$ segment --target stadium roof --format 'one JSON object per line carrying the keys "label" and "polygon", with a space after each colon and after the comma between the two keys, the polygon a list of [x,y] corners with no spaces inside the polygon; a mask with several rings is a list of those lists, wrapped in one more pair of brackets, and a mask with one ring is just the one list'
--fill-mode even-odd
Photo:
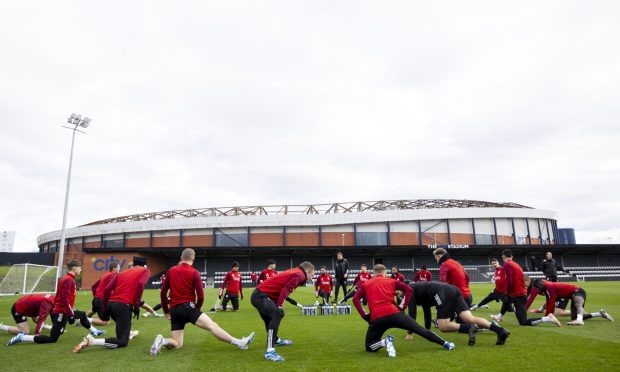
{"label": "stadium roof", "polygon": [[472,200],[440,199],[417,199],[415,200],[390,200],[350,202],[326,204],[292,205],[241,206],[237,207],[220,207],[152,212],[116,217],[88,223],[84,226],[124,222],[158,220],[168,219],[202,217],[273,215],[289,215],[350,213],[372,211],[452,208],[533,208],[511,202],[501,203]]}

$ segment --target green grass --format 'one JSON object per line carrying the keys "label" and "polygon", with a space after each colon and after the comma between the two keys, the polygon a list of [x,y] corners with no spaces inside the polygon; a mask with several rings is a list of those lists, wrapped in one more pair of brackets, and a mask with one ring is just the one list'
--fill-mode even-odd
{"label": "green grass", "polygon": [[[384,369],[397,370],[472,370],[481,371],[568,370],[573,371],[620,370],[620,286],[619,282],[587,282],[582,285],[588,291],[587,310],[596,311],[602,306],[619,320],[613,323],[599,318],[587,321],[584,327],[557,327],[545,324],[534,327],[519,327],[513,314],[508,314],[503,323],[512,333],[505,346],[495,346],[495,334],[479,334],[475,347],[468,347],[466,335],[454,333],[439,334],[447,340],[456,342],[457,350],[449,352],[416,336],[413,341],[404,341],[405,330],[390,330],[396,339],[397,359],[388,359],[384,350],[374,353],[364,352],[364,341],[366,323],[355,313],[349,316],[303,317],[299,309],[286,303],[286,315],[280,328],[280,336],[294,340],[294,345],[280,348],[279,352],[287,361],[279,364],[262,360],[266,336],[262,321],[249,301],[250,289],[245,290],[247,295],[238,313],[225,312],[209,315],[233,336],[240,337],[256,330],[257,336],[250,350],[242,351],[218,341],[207,332],[188,325],[185,332],[185,346],[177,351],[163,350],[159,356],[151,357],[148,352],[150,345],[157,334],[169,335],[169,322],[161,318],[144,317],[134,322],[133,329],[140,329],[140,334],[127,348],[114,350],[98,347],[90,348],[78,354],[72,354],[70,349],[86,335],[84,329],[71,326],[56,344],[46,345],[20,344],[10,347],[0,345],[0,365],[2,371],[58,370],[110,371],[121,370],[168,371],[203,370],[214,371],[244,371],[265,369],[314,371],[333,370],[351,371]],[[0,297],[0,322],[11,325],[10,308],[17,297]],[[299,288],[292,297],[303,303],[314,303],[313,291],[309,288]],[[489,283],[472,285],[475,300],[479,300],[493,288]],[[91,302],[90,291],[77,294],[76,308],[87,310]],[[499,304],[491,302],[490,309],[477,311],[476,315],[488,318],[489,314],[498,312]],[[144,298],[152,305],[158,303],[158,291],[146,291]],[[215,300],[216,291],[208,289],[204,308],[209,309]],[[4,344],[11,336],[4,332],[0,332],[0,343]],[[114,328],[110,325],[108,332],[113,334]]]}

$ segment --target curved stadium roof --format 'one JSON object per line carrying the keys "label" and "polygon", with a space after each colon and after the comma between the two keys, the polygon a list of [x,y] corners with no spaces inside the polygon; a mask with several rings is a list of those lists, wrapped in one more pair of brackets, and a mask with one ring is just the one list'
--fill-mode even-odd
{"label": "curved stadium roof", "polygon": [[82,226],[88,226],[123,222],[159,220],[181,218],[206,217],[237,216],[275,215],[289,215],[351,213],[371,211],[402,210],[429,209],[456,208],[522,208],[533,209],[531,207],[509,202],[500,203],[474,200],[440,199],[421,199],[409,200],[403,199],[399,200],[366,201],[323,204],[292,205],[239,206],[235,207],[217,207],[142,213],[110,218],[89,223]]}

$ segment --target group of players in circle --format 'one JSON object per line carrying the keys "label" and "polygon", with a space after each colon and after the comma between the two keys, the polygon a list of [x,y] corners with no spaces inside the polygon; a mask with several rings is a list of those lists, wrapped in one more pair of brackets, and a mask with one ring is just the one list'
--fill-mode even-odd
{"label": "group of players in circle", "polygon": [[[506,312],[514,312],[520,326],[533,326],[543,323],[562,325],[555,315],[572,317],[568,325],[583,325],[584,320],[597,317],[613,321],[611,315],[602,310],[595,313],[584,313],[586,294],[584,289],[571,284],[557,282],[557,276],[547,275],[547,279],[530,279],[513,259],[512,251],[507,249],[502,252],[503,265],[493,258],[495,290],[479,303],[473,305],[467,271],[443,249],[439,248],[432,252],[439,266],[439,281],[432,281],[432,274],[424,267],[417,272],[413,282],[407,282],[396,267],[389,272],[383,264],[374,265],[372,275],[364,264],[348,292],[346,286],[349,264],[339,251],[335,265],[335,297],[333,303],[341,303],[351,298],[356,309],[368,326],[365,341],[366,350],[373,353],[385,347],[389,357],[396,357],[394,336],[382,337],[388,329],[397,328],[407,330],[406,339],[411,339],[414,333],[448,350],[454,350],[455,344],[445,340],[431,330],[431,322],[442,332],[467,333],[469,346],[475,345],[477,333],[487,330],[496,333],[496,345],[503,345],[511,333],[500,325]],[[142,299],[143,290],[151,274],[144,257],[134,257],[133,266],[120,272],[118,264],[110,264],[109,270],[93,287],[92,311],[88,314],[74,308],[76,289],[75,277],[81,273],[81,264],[75,260],[67,264],[68,272],[58,283],[56,294],[30,295],[21,298],[10,308],[16,326],[0,325],[0,330],[15,334],[6,344],[10,346],[20,343],[55,343],[64,332],[66,325],[78,322],[90,333],[72,349],[76,353],[93,346],[112,348],[126,347],[137,332],[131,330],[132,317],[139,317],[139,308],[143,307],[156,314]],[[171,324],[170,338],[157,334],[149,353],[155,357],[164,349],[182,348],[185,324],[190,323],[212,333],[217,339],[246,351],[254,340],[255,332],[240,338],[233,337],[201,310],[204,300],[203,284],[199,273],[193,266],[196,252],[188,247],[182,253],[179,264],[169,269],[162,280],[159,306]],[[265,359],[281,363],[285,359],[276,352],[276,347],[292,345],[293,341],[278,337],[279,326],[284,316],[284,301],[303,307],[289,296],[296,288],[313,281],[315,266],[307,260],[294,268],[278,273],[273,260],[257,279],[250,301],[264,322],[267,335]],[[223,282],[218,295],[223,304],[212,309],[226,310],[228,301],[232,303],[233,310],[239,310],[239,297],[243,299],[241,274],[236,261]],[[334,292],[334,281],[323,265],[315,283],[315,297],[327,305]],[[492,316],[492,322],[471,313],[494,300],[503,302],[500,313]],[[546,297],[545,306],[537,311],[546,313],[540,318],[527,318],[527,311],[538,294]],[[116,337],[98,338],[106,332],[94,325],[108,325],[111,319],[115,321]],[[49,314],[52,321],[50,336],[40,335]],[[418,305],[424,314],[424,328],[416,322]],[[29,316],[36,325],[32,336],[28,323]],[[344,299],[338,301],[338,291],[342,286]],[[436,319],[432,318],[431,307],[436,307]],[[570,310],[565,310],[570,299]],[[99,319],[90,317],[96,313]]]}

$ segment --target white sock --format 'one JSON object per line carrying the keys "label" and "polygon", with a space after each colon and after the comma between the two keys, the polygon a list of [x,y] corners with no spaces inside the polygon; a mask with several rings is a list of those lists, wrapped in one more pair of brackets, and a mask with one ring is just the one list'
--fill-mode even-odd
{"label": "white sock", "polygon": [[10,326],[4,325],[0,325],[0,330],[3,331],[8,331],[9,327]]}
{"label": "white sock", "polygon": [[381,346],[386,347],[386,339],[383,339],[379,342],[381,342]]}
{"label": "white sock", "polygon": [[583,321],[583,314],[577,314],[577,319],[575,320],[579,321]]}
{"label": "white sock", "polygon": [[242,341],[238,339],[234,338],[233,337],[230,343],[231,343],[231,344],[236,346],[240,346],[242,345]]}
{"label": "white sock", "polygon": [[105,339],[101,338],[90,338],[89,344],[91,345],[89,346],[105,346]]}
{"label": "white sock", "polygon": [[549,316],[545,316],[540,319],[544,322],[551,322],[551,320]]}
{"label": "white sock", "polygon": [[24,342],[34,342],[34,337],[36,336],[28,335],[23,335],[21,341]]}
{"label": "white sock", "polygon": [[166,338],[164,338],[162,344],[164,346],[168,345],[168,339]]}
{"label": "white sock", "polygon": [[92,332],[96,332],[97,331],[97,327],[96,329],[95,327],[91,325],[90,329],[88,329]]}
{"label": "white sock", "polygon": [[600,312],[596,312],[594,313],[589,314],[593,317],[602,317]]}
{"label": "white sock", "polygon": [[271,347],[273,348],[267,348],[267,352],[271,352],[275,351],[275,348]]}

